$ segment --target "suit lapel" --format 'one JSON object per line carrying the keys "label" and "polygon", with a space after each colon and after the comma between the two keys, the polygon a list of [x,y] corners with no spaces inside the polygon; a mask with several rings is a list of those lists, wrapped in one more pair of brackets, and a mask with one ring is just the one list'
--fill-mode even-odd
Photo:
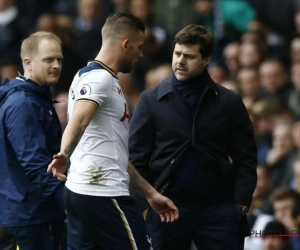
{"label": "suit lapel", "polygon": [[174,87],[173,90],[168,96],[172,107],[177,112],[179,116],[181,121],[184,121],[186,125],[188,130],[187,130],[188,132],[191,127],[191,122],[192,118],[191,116],[191,112],[188,108],[180,94]]}
{"label": "suit lapel", "polygon": [[170,76],[162,82],[158,88],[158,92],[157,99],[159,101],[163,98],[168,98],[172,111],[175,111],[178,116],[178,122],[179,124],[174,124],[174,126],[179,126],[180,124],[185,125],[187,126],[185,131],[190,131],[192,122],[191,113],[188,108],[180,94],[175,88],[172,82],[172,76]]}

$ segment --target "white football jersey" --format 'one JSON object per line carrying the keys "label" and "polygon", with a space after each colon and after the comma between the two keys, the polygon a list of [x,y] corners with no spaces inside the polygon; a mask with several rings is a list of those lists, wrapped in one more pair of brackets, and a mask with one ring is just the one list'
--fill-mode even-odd
{"label": "white football jersey", "polygon": [[128,165],[128,146],[129,128],[128,124],[129,114],[128,107],[116,75],[112,70],[102,63],[97,61],[93,61],[78,72],[74,78],[69,91],[68,114],[70,120],[71,118],[76,101],[86,101],[94,103],[98,107],[94,116],[85,131],[76,148],[71,156],[71,165],[66,184],[67,188],[76,193],[95,196],[118,196],[129,195],[129,175],[127,171]]}

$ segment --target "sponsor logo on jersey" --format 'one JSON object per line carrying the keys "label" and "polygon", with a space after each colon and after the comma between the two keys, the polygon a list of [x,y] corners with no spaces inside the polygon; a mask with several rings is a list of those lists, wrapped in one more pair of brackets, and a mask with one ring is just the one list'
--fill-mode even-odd
{"label": "sponsor logo on jersey", "polygon": [[91,89],[90,86],[85,84],[86,85],[83,85],[80,91],[80,95],[89,95],[91,93]]}
{"label": "sponsor logo on jersey", "polygon": [[117,87],[118,93],[119,95],[123,95],[121,88]]}

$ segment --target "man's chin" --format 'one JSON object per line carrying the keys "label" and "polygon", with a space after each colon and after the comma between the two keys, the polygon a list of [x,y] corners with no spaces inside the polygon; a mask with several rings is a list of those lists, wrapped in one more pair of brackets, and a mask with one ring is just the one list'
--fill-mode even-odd
{"label": "man's chin", "polygon": [[177,80],[181,81],[185,81],[188,80],[188,76],[180,74],[175,74],[175,75],[177,79]]}
{"label": "man's chin", "polygon": [[51,78],[53,79],[48,79],[47,84],[52,85],[54,85],[58,83],[59,79],[60,78]]}
{"label": "man's chin", "polygon": [[58,80],[49,80],[48,79],[47,84],[52,85],[54,85],[58,83]]}
{"label": "man's chin", "polygon": [[133,68],[134,67],[125,67],[121,69],[118,71],[124,74],[127,74],[131,72]]}

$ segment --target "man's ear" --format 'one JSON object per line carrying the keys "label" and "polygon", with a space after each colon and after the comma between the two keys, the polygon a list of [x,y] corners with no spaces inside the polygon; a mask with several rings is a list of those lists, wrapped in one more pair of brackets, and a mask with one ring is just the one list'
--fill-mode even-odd
{"label": "man's ear", "polygon": [[27,57],[26,56],[23,60],[23,67],[27,69],[29,72],[31,69],[31,60]]}
{"label": "man's ear", "polygon": [[206,67],[207,67],[211,60],[211,57],[207,57],[203,59],[203,61]]}
{"label": "man's ear", "polygon": [[122,42],[122,50],[126,50],[128,47],[129,41],[130,40],[126,39]]}

